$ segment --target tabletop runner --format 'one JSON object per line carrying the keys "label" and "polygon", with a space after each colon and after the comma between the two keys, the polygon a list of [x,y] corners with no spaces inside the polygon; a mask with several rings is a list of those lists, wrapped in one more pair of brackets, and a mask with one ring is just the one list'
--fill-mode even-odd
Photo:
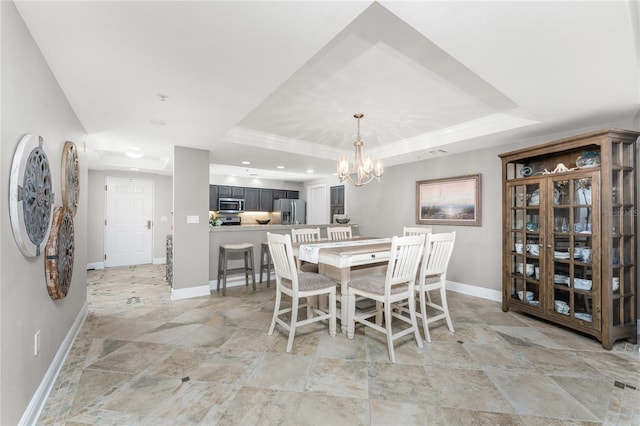
{"label": "tabletop runner", "polygon": [[327,248],[364,245],[372,244],[389,243],[393,240],[390,238],[377,238],[375,239],[345,240],[341,241],[334,241],[323,243],[304,244],[299,246],[299,253],[298,253],[300,260],[318,264],[319,250],[323,248]]}

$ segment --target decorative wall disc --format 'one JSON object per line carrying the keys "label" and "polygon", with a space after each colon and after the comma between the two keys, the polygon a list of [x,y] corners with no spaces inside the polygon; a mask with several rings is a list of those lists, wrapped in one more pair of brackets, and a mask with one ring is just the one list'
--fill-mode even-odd
{"label": "decorative wall disc", "polygon": [[62,299],[67,295],[72,279],[74,259],[74,233],[73,216],[70,210],[64,207],[56,207],[54,212],[51,231],[45,249],[45,272],[48,292],[52,299]]}
{"label": "decorative wall disc", "polygon": [[77,209],[79,197],[79,168],[77,148],[74,142],[68,141],[64,145],[61,165],[62,197],[63,206],[70,210],[71,214],[75,216]]}
{"label": "decorative wall disc", "polygon": [[47,239],[50,230],[54,197],[52,186],[52,178],[47,156],[43,148],[43,138],[37,135],[27,134],[21,140],[15,152],[11,168],[10,183],[10,218],[15,240],[22,253],[28,257],[34,257],[40,254],[41,246]]}

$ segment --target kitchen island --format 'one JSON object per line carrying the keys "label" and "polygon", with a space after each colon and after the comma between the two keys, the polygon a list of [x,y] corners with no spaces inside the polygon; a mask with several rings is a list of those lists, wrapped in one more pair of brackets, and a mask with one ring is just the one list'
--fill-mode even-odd
{"label": "kitchen island", "polygon": [[[216,288],[217,280],[219,248],[221,244],[228,244],[249,243],[253,244],[254,264],[254,272],[256,276],[256,282],[259,286],[261,244],[267,241],[267,233],[290,234],[292,229],[303,228],[320,228],[322,238],[327,237],[326,228],[329,226],[351,226],[354,235],[359,235],[357,224],[350,223],[347,225],[341,225],[337,224],[329,225],[295,225],[273,224],[262,225],[258,224],[250,224],[223,226],[213,226],[209,228],[210,234],[210,251],[209,274],[210,285],[214,289]],[[244,285],[244,275],[231,276],[227,280],[227,287],[238,285]],[[243,265],[243,260],[239,258],[230,261],[229,267],[239,267]]]}

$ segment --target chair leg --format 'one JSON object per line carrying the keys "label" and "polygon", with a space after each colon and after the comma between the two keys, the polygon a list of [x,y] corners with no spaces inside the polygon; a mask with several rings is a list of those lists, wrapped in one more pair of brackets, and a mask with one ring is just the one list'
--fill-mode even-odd
{"label": "chair leg", "polygon": [[256,291],[256,285],[254,267],[255,265],[253,253],[253,248],[250,248],[248,254],[249,254],[250,262],[251,279],[253,288],[253,291]]}
{"label": "chair leg", "polygon": [[259,282],[262,283],[263,281],[263,274],[265,265],[264,262],[265,256],[265,252],[264,247],[261,248],[260,259],[260,271]]}
{"label": "chair leg", "polygon": [[217,283],[217,291],[218,293],[220,289],[221,275],[222,277],[221,271],[222,273],[222,259],[223,253],[221,249],[219,252],[218,260],[218,264]]}
{"label": "chair leg", "polygon": [[292,304],[291,321],[290,325],[289,334],[286,352],[291,352],[294,339],[297,320],[298,313],[299,299],[293,297]]}
{"label": "chair leg", "polygon": [[393,342],[392,322],[391,309],[391,304],[385,303],[384,307],[385,319],[385,324],[387,341],[389,356],[392,363],[396,363]]}
{"label": "chair leg", "polygon": [[267,285],[268,289],[270,286],[271,268],[272,261],[271,260],[270,252],[268,250],[267,252]]}
{"label": "chair leg", "polygon": [[378,301],[376,301],[376,309],[375,324],[380,326],[382,325],[383,317],[383,303]]}
{"label": "chair leg", "polygon": [[315,314],[314,309],[318,308],[318,300],[319,296],[311,296],[307,297],[307,318],[311,318],[315,316]]}
{"label": "chair leg", "polygon": [[248,251],[245,251],[243,255],[244,261],[244,262],[245,282],[247,287],[249,284],[249,275],[248,270],[249,272],[248,265]]}
{"label": "chair leg", "polygon": [[428,321],[426,309],[426,298],[428,294],[426,291],[421,291],[419,296],[420,302],[420,307],[422,323],[426,341],[431,342],[428,326]]}
{"label": "chair leg", "polygon": [[446,295],[446,290],[444,286],[440,288],[440,290],[442,306],[444,312],[447,325],[450,332],[454,332],[454,330],[450,316],[448,306]]}
{"label": "chair leg", "polygon": [[[355,313],[356,309],[355,302],[356,298],[354,294],[350,291],[348,297],[347,306],[348,304],[348,322],[346,318],[341,318],[342,323],[347,322],[347,339],[354,339],[355,323]],[[342,297],[344,298],[344,294]]]}
{"label": "chair leg", "polygon": [[329,312],[331,316],[329,322],[329,333],[330,337],[335,337],[336,333],[336,296],[335,291],[329,295]]}
{"label": "chair leg", "polygon": [[274,308],[274,312],[268,334],[272,335],[273,332],[276,324],[276,319],[278,315],[280,309],[281,297],[281,292],[277,290],[276,295],[275,304]]}
{"label": "chair leg", "polygon": [[226,249],[224,252],[223,261],[223,288],[222,292],[223,296],[226,296],[227,273],[227,262],[228,262]]}
{"label": "chair leg", "polygon": [[419,330],[417,323],[415,303],[415,295],[410,295],[409,306],[410,318],[417,344],[419,348],[423,348],[422,339],[420,335]]}

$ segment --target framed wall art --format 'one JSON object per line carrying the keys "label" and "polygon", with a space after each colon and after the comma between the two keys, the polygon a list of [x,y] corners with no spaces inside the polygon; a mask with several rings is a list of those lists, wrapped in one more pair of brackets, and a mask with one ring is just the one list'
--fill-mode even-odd
{"label": "framed wall art", "polygon": [[481,174],[419,181],[416,182],[416,223],[426,225],[458,225],[481,226]]}

